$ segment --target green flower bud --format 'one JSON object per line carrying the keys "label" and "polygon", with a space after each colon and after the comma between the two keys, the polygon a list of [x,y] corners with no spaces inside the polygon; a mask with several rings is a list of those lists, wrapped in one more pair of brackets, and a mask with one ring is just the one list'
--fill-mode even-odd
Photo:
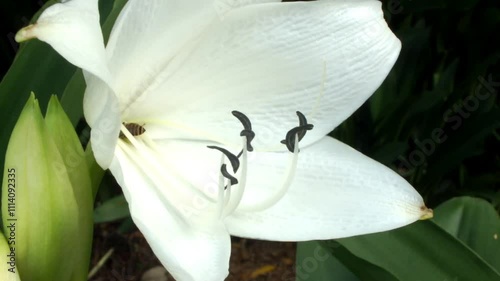
{"label": "green flower bud", "polygon": [[2,217],[4,232],[8,233],[7,239],[14,241],[14,259],[22,280],[53,281],[64,281],[71,280],[75,267],[75,251],[80,240],[79,213],[78,204],[66,166],[54,140],[48,130],[39,108],[38,102],[33,93],[24,108],[11,135],[6,154],[2,193]]}
{"label": "green flower bud", "polygon": [[91,255],[93,232],[93,198],[91,182],[85,154],[78,137],[71,122],[65,113],[56,96],[53,95],[49,103],[45,120],[47,128],[55,142],[58,149],[61,155],[66,169],[62,168],[57,171],[66,171],[72,185],[79,211],[78,216],[78,236],[73,241],[74,251],[73,251],[75,263],[74,270],[69,281],[86,281],[89,269],[89,264]]}
{"label": "green flower bud", "polygon": [[1,260],[6,262],[0,262],[0,280],[7,281],[18,281],[20,280],[15,263],[15,259],[13,251],[10,250],[12,249],[9,245],[3,234],[0,233],[0,255],[3,259]]}

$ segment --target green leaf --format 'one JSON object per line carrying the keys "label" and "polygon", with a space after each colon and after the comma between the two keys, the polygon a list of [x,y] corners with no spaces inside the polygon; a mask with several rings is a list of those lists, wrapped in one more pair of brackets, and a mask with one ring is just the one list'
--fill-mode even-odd
{"label": "green leaf", "polygon": [[323,281],[337,280],[348,281],[358,281],[360,280],[336,258],[330,253],[324,249],[320,242],[314,241],[310,241],[298,243],[296,263],[296,272],[298,281],[306,280]]}
{"label": "green leaf", "polygon": [[325,241],[321,243],[332,252],[331,253],[357,276],[359,280],[380,281],[397,281],[399,280],[386,270],[359,257],[353,254],[343,246],[337,242],[333,241]]}
{"label": "green leaf", "polygon": [[83,116],[83,98],[86,86],[82,71],[83,70],[78,69],[74,74],[67,84],[66,88],[65,88],[61,98],[61,104],[65,110],[68,114],[68,117],[73,125],[75,127]]}
{"label": "green leaf", "polygon": [[100,223],[114,221],[125,218],[130,216],[129,207],[128,209],[128,204],[123,195],[119,195],[105,202],[94,210],[94,223]]}
{"label": "green leaf", "polygon": [[386,270],[399,280],[408,281],[437,280],[469,280],[496,281],[500,280],[499,273],[474,252],[460,241],[431,221],[420,221],[409,226],[387,232],[373,234],[341,239],[336,241],[353,254],[362,259]]}
{"label": "green leaf", "polygon": [[476,252],[486,261],[500,272],[500,221],[497,213],[490,203],[482,199],[467,197],[458,197],[450,200],[440,205],[435,211],[435,215],[434,222],[440,226],[453,236],[459,239]]}

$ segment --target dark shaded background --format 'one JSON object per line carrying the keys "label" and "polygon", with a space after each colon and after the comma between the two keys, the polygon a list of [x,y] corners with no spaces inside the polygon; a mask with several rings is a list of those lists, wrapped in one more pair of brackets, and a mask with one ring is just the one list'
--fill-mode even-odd
{"label": "dark shaded background", "polygon": [[2,8],[0,11],[0,39],[1,37],[0,46],[0,76],[3,76],[9,67],[13,60],[18,47],[18,45],[14,39],[15,32],[28,24],[31,18],[38,9],[40,9],[45,1],[40,0],[38,1],[26,1],[28,0],[20,1],[9,0],[2,2]]}

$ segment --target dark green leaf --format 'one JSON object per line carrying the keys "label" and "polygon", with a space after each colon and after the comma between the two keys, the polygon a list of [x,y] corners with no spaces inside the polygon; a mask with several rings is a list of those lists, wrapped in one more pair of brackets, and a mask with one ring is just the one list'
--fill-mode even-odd
{"label": "dark green leaf", "polygon": [[500,272],[500,221],[497,213],[490,203],[484,200],[470,197],[462,197],[452,199],[440,205],[435,211],[435,215],[434,222],[440,226],[455,237],[459,239],[476,252],[486,261]]}
{"label": "dark green leaf", "polygon": [[308,280],[321,281],[339,280],[346,281],[358,281],[360,280],[335,257],[323,248],[320,242],[312,241],[298,243],[297,250],[296,272],[298,281],[304,281]]}
{"label": "dark green leaf", "polygon": [[406,227],[387,232],[342,239],[337,240],[340,244],[353,254],[368,262],[386,270],[400,280],[406,281],[439,280],[471,280],[494,281],[500,280],[500,274],[474,252],[454,237],[432,222],[428,221],[414,223]]}
{"label": "dark green leaf", "polygon": [[120,195],[105,202],[94,210],[94,222],[97,223],[109,222],[129,217],[130,215],[128,204],[125,199],[123,195]]}

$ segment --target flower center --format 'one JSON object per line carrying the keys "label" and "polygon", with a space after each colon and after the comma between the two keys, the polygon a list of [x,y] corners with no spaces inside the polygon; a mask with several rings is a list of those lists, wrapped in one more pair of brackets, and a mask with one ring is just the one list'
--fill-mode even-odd
{"label": "flower center", "polygon": [[[290,129],[281,143],[285,145],[290,153],[288,165],[280,186],[266,197],[257,202],[250,205],[241,204],[247,182],[248,158],[248,153],[253,151],[252,142],[256,134],[252,129],[252,125],[248,117],[239,111],[231,112],[243,124],[243,129],[240,133],[242,144],[242,150],[236,155],[224,148],[212,145],[207,148],[221,151],[220,171],[216,196],[210,196],[192,184],[184,176],[172,174],[176,169],[162,157],[157,157],[161,150],[157,145],[146,133],[144,126],[137,123],[123,123],[121,128],[119,146],[130,158],[140,161],[141,165],[137,165],[140,170],[149,177],[153,184],[155,191],[158,197],[174,217],[178,218],[180,222],[189,223],[183,210],[187,201],[191,202],[194,195],[215,208],[212,219],[221,219],[231,214],[237,209],[243,211],[261,211],[271,207],[280,201],[285,195],[291,185],[297,169],[299,149],[299,143],[308,130],[312,130],[314,126],[307,123],[306,117],[300,112],[296,112],[299,119],[299,126]],[[188,187],[186,189],[175,188],[180,185]],[[172,173],[164,173],[165,169]]]}

